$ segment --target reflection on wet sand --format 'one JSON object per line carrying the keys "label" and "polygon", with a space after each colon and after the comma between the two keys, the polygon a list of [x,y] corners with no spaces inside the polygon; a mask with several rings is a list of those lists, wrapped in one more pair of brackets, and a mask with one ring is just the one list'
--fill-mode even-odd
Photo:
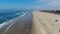
{"label": "reflection on wet sand", "polygon": [[31,31],[32,21],[31,22],[32,16],[30,12],[29,14],[27,14],[23,17],[19,18],[15,24],[11,26],[8,30],[1,33],[2,34],[30,34]]}

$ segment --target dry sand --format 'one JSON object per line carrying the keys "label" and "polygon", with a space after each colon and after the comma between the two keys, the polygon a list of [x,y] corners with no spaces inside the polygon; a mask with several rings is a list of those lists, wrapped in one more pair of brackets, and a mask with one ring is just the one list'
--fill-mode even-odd
{"label": "dry sand", "polygon": [[32,30],[32,34],[60,34],[60,15],[53,14],[49,13],[41,12],[33,12],[33,23]]}

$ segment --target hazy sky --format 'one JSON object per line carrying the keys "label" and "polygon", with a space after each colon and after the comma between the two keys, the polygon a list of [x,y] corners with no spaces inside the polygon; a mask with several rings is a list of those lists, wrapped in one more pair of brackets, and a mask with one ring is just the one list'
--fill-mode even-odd
{"label": "hazy sky", "polygon": [[57,9],[60,10],[60,0],[38,0],[36,1],[38,5],[37,4],[37,8],[44,9],[53,10]]}
{"label": "hazy sky", "polygon": [[0,0],[0,10],[2,8],[3,9],[7,9],[11,8],[15,9],[19,8],[18,9],[20,8],[25,9],[32,9],[36,7],[35,4],[36,6],[35,1],[36,0]]}
{"label": "hazy sky", "polygon": [[56,9],[60,9],[60,0],[0,0],[0,9],[52,9],[50,10]]}

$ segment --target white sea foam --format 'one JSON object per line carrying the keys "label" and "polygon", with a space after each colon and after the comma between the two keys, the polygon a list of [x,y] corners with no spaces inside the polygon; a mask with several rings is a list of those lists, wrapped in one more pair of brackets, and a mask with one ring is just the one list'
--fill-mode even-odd
{"label": "white sea foam", "polygon": [[14,24],[15,24],[17,20],[21,17],[25,16],[26,14],[24,12],[24,14],[20,16],[16,19],[13,21],[11,21],[12,24],[4,31],[6,31]]}
{"label": "white sea foam", "polygon": [[[0,25],[0,29],[3,28],[7,26],[7,28],[3,31],[7,31],[13,24],[15,24],[17,20],[21,17],[25,16],[27,14],[23,12],[23,15],[19,16],[19,17],[8,21],[1,24]],[[18,12],[18,14],[19,14],[19,13]]]}
{"label": "white sea foam", "polygon": [[1,24],[0,23],[0,28],[2,28],[2,27],[10,24],[13,20],[8,20],[10,21],[5,22]]}

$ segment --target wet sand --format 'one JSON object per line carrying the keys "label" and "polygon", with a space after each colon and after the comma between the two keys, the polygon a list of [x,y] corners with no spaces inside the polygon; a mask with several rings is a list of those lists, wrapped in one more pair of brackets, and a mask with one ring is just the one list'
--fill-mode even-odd
{"label": "wet sand", "polygon": [[2,34],[30,34],[31,29],[32,25],[31,23],[32,23],[31,19],[32,21],[32,14],[30,12],[28,15],[28,13],[23,17],[19,18],[15,24],[11,26],[8,30],[1,33]]}

